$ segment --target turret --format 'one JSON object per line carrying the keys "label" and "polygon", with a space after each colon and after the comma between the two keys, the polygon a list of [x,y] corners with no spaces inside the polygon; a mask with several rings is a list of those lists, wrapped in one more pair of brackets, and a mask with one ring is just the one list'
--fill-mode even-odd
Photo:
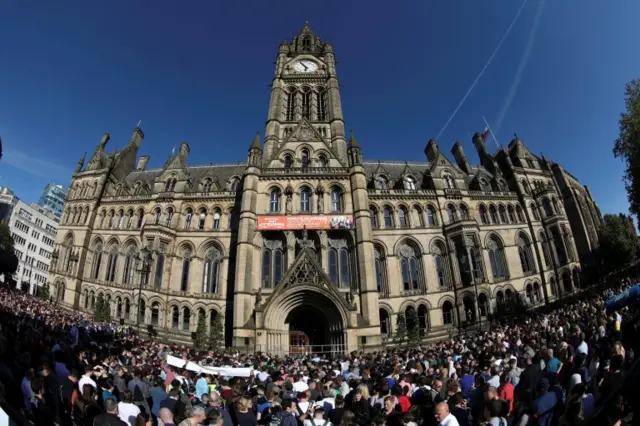
{"label": "turret", "polygon": [[360,145],[355,136],[353,130],[351,130],[350,133],[349,147],[347,152],[348,156],[348,162],[350,167],[362,165],[362,154]]}
{"label": "turret", "polygon": [[473,143],[481,160],[483,159],[481,158],[488,156],[489,154],[486,148],[484,139],[480,133],[475,133],[472,138]]}
{"label": "turret", "polygon": [[248,166],[256,167],[260,167],[262,160],[262,154],[263,152],[261,146],[261,140],[260,133],[256,132],[254,139],[248,151]]}
{"label": "turret", "polygon": [[107,143],[110,139],[110,135],[107,131],[107,133],[104,133],[99,145],[99,148],[104,151],[104,149]]}
{"label": "turret", "polygon": [[457,164],[461,170],[467,174],[471,174],[471,168],[467,158],[463,150],[461,142],[457,141],[454,145],[451,151]]}
{"label": "turret", "polygon": [[179,155],[182,157],[183,161],[186,160],[187,157],[190,152],[190,148],[188,143],[186,142],[182,142],[180,146]]}
{"label": "turret", "polygon": [[141,143],[144,138],[144,134],[140,128],[136,127],[133,132],[133,133],[129,142],[129,145],[134,145],[137,147],[139,147]]}
{"label": "turret", "polygon": [[439,148],[435,140],[431,138],[428,142],[424,152],[429,162],[434,162],[439,154]]}
{"label": "turret", "polygon": [[144,155],[140,157],[137,163],[136,170],[137,171],[142,171],[146,169],[150,156],[146,155]]}
{"label": "turret", "polygon": [[79,173],[82,169],[83,168],[87,153],[85,152],[84,154],[78,162],[75,169],[75,173]]}

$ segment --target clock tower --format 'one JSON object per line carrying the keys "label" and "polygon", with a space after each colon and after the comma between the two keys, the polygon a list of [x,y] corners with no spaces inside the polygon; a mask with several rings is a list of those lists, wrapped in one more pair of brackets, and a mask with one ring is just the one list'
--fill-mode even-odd
{"label": "clock tower", "polygon": [[276,62],[264,142],[265,151],[263,160],[266,167],[281,167],[284,160],[280,158],[284,151],[296,152],[295,145],[304,142],[311,145],[323,145],[322,150],[328,150],[331,154],[327,157],[309,159],[291,158],[285,161],[291,161],[290,167],[305,167],[304,162],[309,161],[315,166],[338,167],[346,166],[347,148],[344,124],[334,55],[332,45],[316,36],[306,22],[302,31],[289,42],[285,40],[280,45]]}

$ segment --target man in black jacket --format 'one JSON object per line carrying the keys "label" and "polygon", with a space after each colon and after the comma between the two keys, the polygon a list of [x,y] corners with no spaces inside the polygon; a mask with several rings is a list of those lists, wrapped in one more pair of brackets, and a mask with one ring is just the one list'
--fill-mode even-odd
{"label": "man in black jacket", "polygon": [[41,368],[41,372],[44,383],[44,394],[45,402],[51,411],[55,419],[57,419],[59,414],[60,392],[60,386],[54,374],[52,374],[52,369],[49,363],[45,362]]}
{"label": "man in black jacket", "polygon": [[93,426],[127,426],[127,424],[118,417],[118,409],[117,402],[113,399],[108,399],[104,401],[105,408],[105,412],[98,415],[94,418],[93,422]]}
{"label": "man in black jacket", "polygon": [[32,415],[34,426],[54,426],[54,420],[53,415],[45,401],[45,388],[43,378],[35,378],[31,383],[31,388],[33,393],[33,397],[31,403]]}
{"label": "man in black jacket", "polygon": [[535,397],[535,391],[538,384],[543,376],[543,372],[541,367],[539,358],[537,354],[533,357],[530,357],[525,353],[525,361],[526,367],[520,377],[520,381],[516,390],[518,397],[517,399],[522,399],[524,394],[529,394]]}

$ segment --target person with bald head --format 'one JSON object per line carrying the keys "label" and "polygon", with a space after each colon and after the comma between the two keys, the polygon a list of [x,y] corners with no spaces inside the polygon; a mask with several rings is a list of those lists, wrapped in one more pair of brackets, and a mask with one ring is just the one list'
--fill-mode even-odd
{"label": "person with bald head", "polygon": [[436,405],[434,413],[435,413],[435,418],[438,422],[438,426],[460,426],[455,416],[450,413],[448,404],[445,402],[441,402]]}

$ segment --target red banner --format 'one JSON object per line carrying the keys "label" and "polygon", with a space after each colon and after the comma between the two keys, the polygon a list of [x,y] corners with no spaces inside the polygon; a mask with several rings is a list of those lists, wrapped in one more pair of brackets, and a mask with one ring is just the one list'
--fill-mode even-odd
{"label": "red banner", "polygon": [[304,229],[313,230],[327,230],[354,229],[353,217],[350,215],[296,215],[292,216],[258,216],[257,230],[300,230]]}

